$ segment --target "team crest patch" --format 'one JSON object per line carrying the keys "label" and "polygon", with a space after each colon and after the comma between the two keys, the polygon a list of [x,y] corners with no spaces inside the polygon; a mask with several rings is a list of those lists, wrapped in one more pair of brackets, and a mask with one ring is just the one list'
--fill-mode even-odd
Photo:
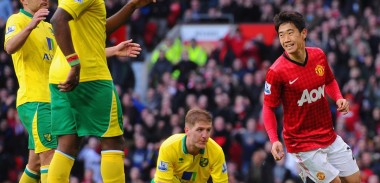
{"label": "team crest patch", "polygon": [[160,172],[164,172],[168,171],[168,163],[163,161],[159,161],[161,162],[158,164],[158,170],[162,171]]}
{"label": "team crest patch", "polygon": [[73,1],[81,4],[83,3],[83,0],[75,0]]}
{"label": "team crest patch", "polygon": [[325,174],[322,172],[317,172],[316,177],[320,180],[324,180],[325,178]]}
{"label": "team crest patch", "polygon": [[49,142],[52,140],[51,134],[45,134],[43,135],[45,140]]}
{"label": "team crest patch", "polygon": [[205,158],[201,157],[199,164],[201,167],[206,167],[207,166],[209,162],[208,158]]}
{"label": "team crest patch", "polygon": [[10,33],[15,31],[16,27],[14,26],[9,26],[7,29],[6,34]]}
{"label": "team crest patch", "polygon": [[269,95],[271,94],[271,84],[270,84],[267,82],[265,82],[264,93],[264,94]]}
{"label": "team crest patch", "polygon": [[324,68],[325,70],[324,66],[318,65],[317,65],[315,69],[316,74],[319,76],[323,76],[324,74]]}

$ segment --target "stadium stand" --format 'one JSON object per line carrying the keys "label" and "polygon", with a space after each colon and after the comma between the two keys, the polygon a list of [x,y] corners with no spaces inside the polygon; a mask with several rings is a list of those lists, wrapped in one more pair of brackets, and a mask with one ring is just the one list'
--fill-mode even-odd
{"label": "stadium stand", "polygon": [[[221,145],[226,155],[230,182],[265,183],[300,182],[296,165],[290,156],[276,163],[270,153],[270,145],[264,129],[261,116],[262,94],[266,69],[283,52],[275,35],[268,45],[264,37],[258,35],[248,38],[241,36],[240,31],[245,35],[244,29],[234,29],[210,47],[205,48],[208,60],[202,65],[188,59],[190,46],[179,38],[179,34],[168,31],[183,25],[200,23],[206,26],[208,19],[210,24],[233,21],[233,27],[271,23],[273,16],[281,10],[292,9],[305,14],[309,28],[307,46],[319,46],[325,51],[344,95],[351,102],[351,112],[347,115],[340,115],[332,102],[331,107],[334,117],[335,130],[351,146],[361,171],[362,183],[379,183],[380,173],[380,1],[334,0],[299,1],[289,0],[275,0],[271,1],[247,0],[158,0],[158,3],[143,8],[135,12],[123,31],[136,42],[140,43],[145,51],[136,59],[110,58],[110,68],[119,92],[124,114],[124,125],[126,142],[125,155],[125,169],[128,182],[149,182],[154,175],[156,158],[161,141],[173,133],[183,132],[184,114],[190,108],[196,106],[206,109],[213,114],[215,129],[212,137]],[[15,98],[18,86],[10,56],[5,53],[1,43],[0,56],[0,182],[17,182],[27,160],[27,133],[21,124],[15,106]],[[97,171],[86,165],[86,160],[78,158],[73,169],[71,182],[99,182]],[[94,147],[93,140],[89,137],[84,139],[82,153],[99,153],[99,147]],[[126,0],[106,0],[107,11],[111,16]],[[134,71],[132,64],[143,61],[150,70],[157,63],[153,73]],[[145,74],[148,79],[145,90],[134,90],[140,74]],[[4,11],[0,11],[0,29],[4,34],[4,24],[8,15]],[[12,0],[12,9],[16,13],[20,7],[17,0]],[[116,33],[107,44],[113,44],[118,39]],[[280,120],[282,114],[280,109],[276,114]],[[51,13],[55,9],[56,3],[52,2]],[[156,50],[155,63],[151,63]],[[279,134],[283,127],[279,124]]]}

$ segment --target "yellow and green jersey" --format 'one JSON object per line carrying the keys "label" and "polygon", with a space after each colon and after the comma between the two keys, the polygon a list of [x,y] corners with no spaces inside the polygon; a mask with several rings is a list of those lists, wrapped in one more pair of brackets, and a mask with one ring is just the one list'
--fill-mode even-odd
{"label": "yellow and green jersey", "polygon": [[199,154],[195,156],[188,153],[186,146],[186,134],[174,134],[163,142],[160,148],[157,162],[156,173],[154,178],[154,182],[162,182],[167,183],[171,182],[192,183],[206,183],[211,176],[214,183],[227,183],[228,181],[227,168],[224,154],[222,148],[214,141],[210,137],[206,145],[206,148],[201,150]]}
{"label": "yellow and green jersey", "polygon": [[[56,48],[54,35],[51,24],[43,21],[42,20],[30,34],[23,45],[19,50],[12,54],[12,58],[15,70],[19,85],[16,104],[18,106],[28,102],[50,102],[50,95],[48,82],[49,80],[49,68]],[[9,40],[22,31],[32,20],[33,15],[21,8],[20,12],[9,17],[7,21],[5,33],[5,40],[4,45],[6,46]]]}
{"label": "yellow and green jersey", "polygon": [[[79,57],[81,65],[80,82],[99,80],[112,80],[107,64],[105,52],[106,30],[105,23],[106,25],[106,12],[104,0],[60,0],[58,7],[63,9],[73,17],[73,20],[69,22],[74,48]],[[49,83],[56,84],[65,81],[70,69],[65,57],[60,49],[58,47],[51,66]]]}

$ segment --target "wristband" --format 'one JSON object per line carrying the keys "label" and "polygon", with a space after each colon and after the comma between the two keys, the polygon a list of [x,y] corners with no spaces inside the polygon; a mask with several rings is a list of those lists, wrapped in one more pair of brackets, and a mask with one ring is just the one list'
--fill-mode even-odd
{"label": "wristband", "polygon": [[67,56],[66,55],[66,59],[70,66],[72,67],[76,65],[80,64],[80,60],[79,59],[78,54],[74,53],[72,54],[71,54]]}

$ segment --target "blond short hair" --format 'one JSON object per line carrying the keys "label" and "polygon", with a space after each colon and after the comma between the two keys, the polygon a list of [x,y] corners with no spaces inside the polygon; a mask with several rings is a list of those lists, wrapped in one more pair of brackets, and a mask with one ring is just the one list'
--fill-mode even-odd
{"label": "blond short hair", "polygon": [[193,108],[188,111],[185,118],[185,125],[189,127],[193,127],[196,123],[201,122],[207,122],[212,123],[212,116],[208,111],[198,108]]}

